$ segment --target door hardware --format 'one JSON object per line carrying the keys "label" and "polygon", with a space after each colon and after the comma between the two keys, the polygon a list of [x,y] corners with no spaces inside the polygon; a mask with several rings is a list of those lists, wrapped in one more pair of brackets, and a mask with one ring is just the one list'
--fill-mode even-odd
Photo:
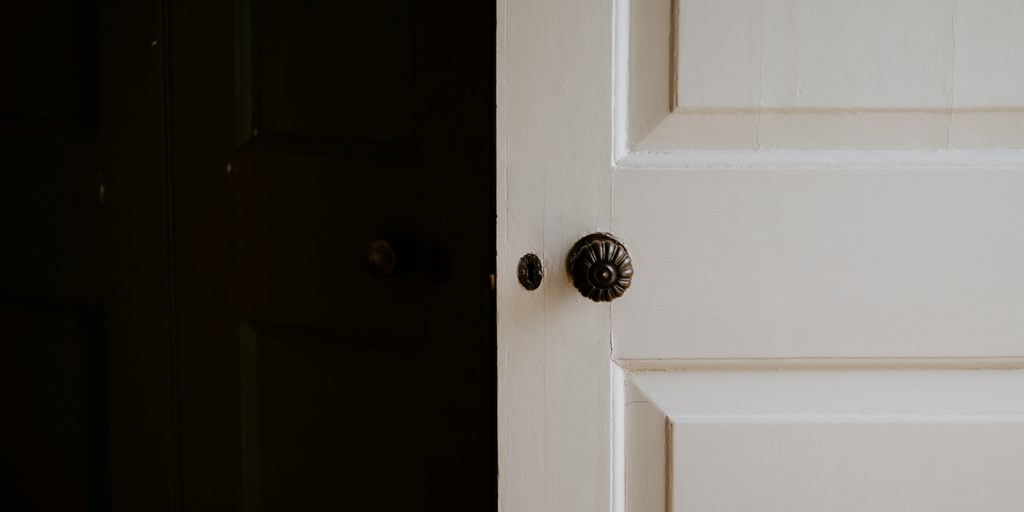
{"label": "door hardware", "polygon": [[631,259],[624,245],[609,233],[595,233],[580,239],[571,249],[567,258],[567,268],[574,285],[582,295],[596,302],[609,302],[622,296],[630,286],[633,274],[633,267]]}
{"label": "door hardware", "polygon": [[531,291],[537,289],[540,285],[543,279],[544,271],[542,263],[539,257],[536,254],[530,253],[525,255],[520,259],[517,272],[519,282],[525,289]]}

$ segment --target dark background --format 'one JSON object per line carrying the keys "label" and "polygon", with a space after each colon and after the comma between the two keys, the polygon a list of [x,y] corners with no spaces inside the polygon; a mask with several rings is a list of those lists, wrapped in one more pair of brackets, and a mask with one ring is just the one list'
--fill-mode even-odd
{"label": "dark background", "polygon": [[[479,511],[496,509],[494,292],[494,2],[243,0],[37,0],[6,5],[0,21],[0,395],[3,440],[0,493],[4,510],[242,511],[321,510]],[[394,248],[397,268],[381,278],[367,270],[367,246],[380,239]]]}

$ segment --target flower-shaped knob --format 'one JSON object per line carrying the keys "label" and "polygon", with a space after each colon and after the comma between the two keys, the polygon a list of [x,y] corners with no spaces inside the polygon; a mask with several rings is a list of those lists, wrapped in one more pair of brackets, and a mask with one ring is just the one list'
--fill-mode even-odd
{"label": "flower-shaped knob", "polygon": [[609,234],[603,233],[596,233],[587,236],[578,241],[570,251],[567,260],[567,266],[574,285],[582,295],[596,302],[608,302],[622,296],[630,286],[633,273],[632,261],[624,245]]}

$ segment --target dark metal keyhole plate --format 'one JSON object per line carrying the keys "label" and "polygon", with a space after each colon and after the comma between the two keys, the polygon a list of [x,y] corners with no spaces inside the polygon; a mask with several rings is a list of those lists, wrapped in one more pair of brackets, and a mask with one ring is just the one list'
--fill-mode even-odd
{"label": "dark metal keyhole plate", "polygon": [[538,288],[543,280],[544,270],[540,258],[536,255],[531,253],[525,255],[520,259],[517,273],[520,284],[527,290],[534,290]]}

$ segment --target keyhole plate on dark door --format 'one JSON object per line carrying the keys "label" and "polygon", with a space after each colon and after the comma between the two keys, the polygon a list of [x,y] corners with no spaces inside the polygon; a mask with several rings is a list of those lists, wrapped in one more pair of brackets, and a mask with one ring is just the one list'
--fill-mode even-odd
{"label": "keyhole plate on dark door", "polygon": [[518,279],[521,285],[527,290],[534,290],[539,287],[543,278],[543,267],[540,258],[536,255],[531,253],[522,257],[518,266]]}

